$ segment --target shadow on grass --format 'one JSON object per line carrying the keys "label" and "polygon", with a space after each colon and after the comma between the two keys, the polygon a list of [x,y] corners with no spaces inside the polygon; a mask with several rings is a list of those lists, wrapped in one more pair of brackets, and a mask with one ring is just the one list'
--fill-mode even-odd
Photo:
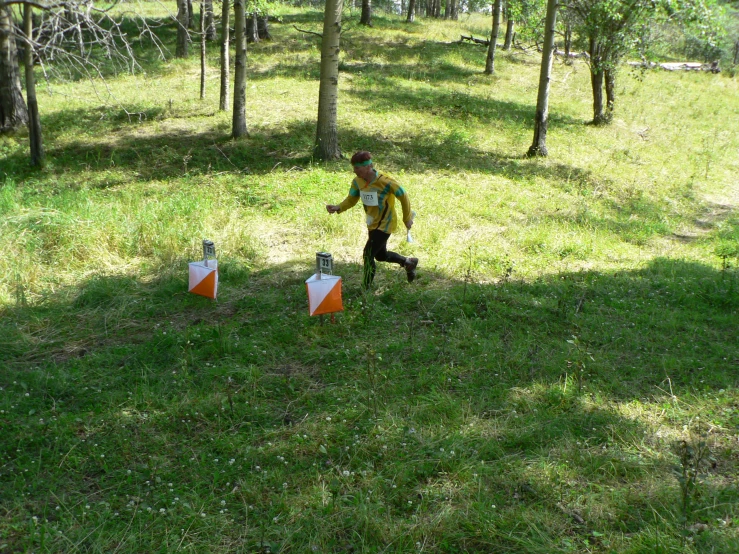
{"label": "shadow on grass", "polygon": [[[256,532],[238,531],[241,543],[257,547],[260,540],[286,541],[302,552],[316,534],[300,530],[330,512],[333,539],[351,545],[362,510],[381,511],[397,524],[414,522],[418,510],[435,518],[435,540],[477,551],[494,536],[517,552],[547,552],[563,535],[582,545],[622,533],[633,535],[652,529],[679,542],[679,494],[670,468],[674,460],[645,418],[626,410],[633,403],[664,403],[664,412],[678,408],[670,398],[690,397],[695,413],[737,383],[736,313],[739,308],[739,275],[698,264],[664,259],[637,271],[564,273],[526,283],[509,279],[486,286],[421,269],[417,284],[403,283],[403,272],[383,267],[370,295],[359,290],[360,267],[348,264],[337,268],[345,280],[344,309],[334,324],[307,316],[304,283],[308,270],[292,263],[250,272],[236,260],[222,260],[220,294],[217,302],[186,293],[185,265],[152,281],[125,276],[95,276],[69,291],[60,291],[34,306],[4,307],[0,321],[1,387],[13,400],[14,418],[3,421],[9,442],[3,473],[23,472],[24,460],[43,460],[30,487],[22,480],[0,480],[5,499],[23,485],[21,514],[46,500],[52,482],[58,503],[76,502],[79,494],[110,502],[110,511],[123,510],[144,479],[187,483],[187,499],[222,490],[226,499],[237,482],[242,489],[238,502],[229,505],[236,518],[250,517]],[[739,470],[733,453],[714,448],[716,485],[703,487],[694,504],[703,521],[722,519],[739,498],[732,480]],[[305,493],[280,483],[313,478],[332,480],[333,505],[306,501]],[[301,505],[294,534],[267,523],[294,503]],[[342,468],[365,472],[374,493],[364,502],[350,478],[342,482]],[[709,415],[716,429],[732,428],[732,412],[717,410]],[[387,541],[371,521],[362,523],[362,540]],[[450,495],[465,506],[463,517],[446,517]],[[84,519],[66,532],[75,541],[90,531]],[[126,520],[105,532],[120,542],[127,532]],[[37,418],[54,421],[53,441]],[[544,527],[519,526],[524,521],[548,522]],[[154,532],[135,539],[158,541]],[[332,438],[312,440],[324,429]],[[581,381],[573,377],[582,362]]]}
{"label": "shadow on grass", "polygon": [[[479,97],[454,91],[450,92],[435,90],[388,90],[388,86],[381,90],[368,90],[364,87],[358,87],[348,92],[361,99],[371,112],[391,112],[400,110],[413,111],[436,116],[443,120],[463,122],[472,119],[480,123],[491,122],[517,128],[521,131],[529,132],[533,127],[533,107],[527,104]],[[582,121],[562,114],[552,114],[549,120],[551,126],[582,126]]]}
{"label": "shadow on grass", "polygon": [[[61,174],[76,188],[107,188],[140,181],[179,179],[195,180],[213,175],[259,175],[307,168],[315,162],[309,156],[315,131],[313,121],[298,121],[273,132],[263,129],[253,131],[250,138],[234,141],[228,135],[227,122],[220,122],[213,131],[185,133],[179,130],[158,134],[127,133],[107,142],[80,141],[68,143],[62,148],[49,147],[48,156],[53,159],[54,172]],[[595,177],[590,171],[554,161],[510,156],[477,148],[463,130],[452,130],[445,134],[420,134],[390,140],[381,132],[370,132],[347,129],[342,135],[343,145],[371,151],[381,167],[394,171],[404,169],[416,172],[438,172],[446,178],[456,172],[472,172],[500,176],[520,183],[544,178],[550,186],[571,194],[588,194],[596,189],[608,189],[612,184],[609,180]],[[604,203],[605,215],[578,211],[568,205],[564,211],[538,216],[554,221],[573,222],[615,234],[630,242],[639,243],[653,236],[670,236],[673,228],[661,218],[662,207],[657,201],[641,196],[619,202],[617,193]],[[74,113],[63,112],[47,118],[46,122],[52,127],[69,130],[73,124],[83,128],[101,127],[101,134],[113,134],[128,117],[121,113],[100,123],[95,114],[80,110]],[[5,158],[19,182],[34,179],[39,193],[45,186],[38,184],[38,171],[25,166],[25,159],[19,154]],[[516,108],[500,103],[488,114],[517,119]],[[326,165],[327,170],[346,171],[342,164]],[[48,181],[53,190],[57,190],[58,181]],[[453,111],[445,115],[454,120]]]}
{"label": "shadow on grass", "polygon": [[[603,375],[593,375],[603,387],[596,391],[623,397],[646,393],[669,375],[674,385],[699,387],[698,380],[708,379],[708,386],[732,386],[739,357],[739,348],[732,339],[739,302],[739,274],[734,270],[718,271],[700,264],[661,259],[640,271],[620,272],[612,275],[590,272],[566,273],[525,283],[505,276],[495,285],[475,284],[474,274],[464,282],[423,268],[416,286],[407,286],[403,272],[381,263],[374,293],[367,295],[360,290],[361,268],[353,264],[343,265],[346,306],[337,337],[372,318],[358,303],[366,302],[382,321],[399,311],[403,341],[421,341],[425,347],[420,350],[410,349],[401,355],[408,363],[500,366],[504,380],[560,379],[566,372],[567,340],[573,334],[595,351],[594,358],[607,366]],[[36,306],[4,307],[2,346],[8,363],[24,365],[30,353],[35,360],[68,351],[72,342],[86,343],[84,355],[94,354],[95,341],[107,336],[106,344],[136,342],[129,330],[168,317],[178,332],[191,324],[239,326],[245,330],[283,328],[287,312],[308,328],[319,321],[307,317],[304,284],[307,269],[289,264],[252,273],[234,259],[221,263],[221,297],[217,303],[186,292],[186,266],[149,283],[127,276],[96,276],[74,289],[59,293]],[[33,329],[39,320],[55,329],[46,340],[36,333],[24,334],[21,330],[28,326]],[[81,329],[65,323],[74,313],[89,323]],[[303,351],[286,349],[282,355],[300,357]],[[465,344],[479,334],[484,345]],[[144,343],[151,338],[146,331],[140,338]],[[36,346],[27,351],[31,335]]]}

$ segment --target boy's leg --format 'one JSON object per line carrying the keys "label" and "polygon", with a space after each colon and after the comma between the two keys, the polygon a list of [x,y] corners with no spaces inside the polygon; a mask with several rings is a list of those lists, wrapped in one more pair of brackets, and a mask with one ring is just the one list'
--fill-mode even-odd
{"label": "boy's leg", "polygon": [[372,241],[372,251],[374,258],[378,261],[398,264],[404,266],[406,258],[394,252],[387,250],[386,246],[390,235],[378,230],[370,231],[370,241]]}
{"label": "boy's leg", "polygon": [[364,248],[363,255],[363,276],[362,285],[366,290],[371,285],[374,279],[376,271],[376,266],[373,251],[373,244],[372,235],[371,233]]}
{"label": "boy's leg", "polygon": [[394,252],[387,250],[386,245],[390,235],[380,231],[376,230],[370,232],[370,237],[368,242],[373,258],[379,261],[398,264],[406,270],[407,278],[409,283],[415,280],[416,276],[416,268],[418,264],[418,258],[405,257]]}

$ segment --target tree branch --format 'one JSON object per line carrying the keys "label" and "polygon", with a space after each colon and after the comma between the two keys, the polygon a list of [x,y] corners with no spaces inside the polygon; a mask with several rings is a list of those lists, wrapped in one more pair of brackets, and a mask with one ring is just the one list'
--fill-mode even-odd
{"label": "tree branch", "polygon": [[323,38],[323,35],[320,33],[315,32],[301,29],[294,25],[293,26],[294,28],[300,32],[308,34],[316,35],[317,36]]}

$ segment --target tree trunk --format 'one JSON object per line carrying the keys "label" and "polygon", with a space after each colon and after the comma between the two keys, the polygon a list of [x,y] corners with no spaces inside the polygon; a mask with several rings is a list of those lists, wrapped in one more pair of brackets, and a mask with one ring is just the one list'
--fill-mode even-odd
{"label": "tree trunk", "polygon": [[23,98],[20,77],[20,72],[11,7],[0,8],[0,130],[13,130],[27,125],[29,116],[27,107]]}
{"label": "tree trunk", "polygon": [[229,0],[223,0],[222,9],[222,32],[221,43],[220,62],[221,68],[219,109],[224,112],[229,105],[230,97],[229,83],[230,63],[230,4]]}
{"label": "tree trunk", "polygon": [[486,65],[484,73],[490,75],[494,74],[494,61],[500,25],[501,4],[501,0],[495,0],[493,6],[493,15],[492,20],[493,20],[491,37],[486,60]]}
{"label": "tree trunk", "polygon": [[206,19],[205,21],[206,37],[208,41],[215,41],[217,37],[213,6],[213,0],[205,0],[205,5]]}
{"label": "tree trunk", "polygon": [[739,40],[738,38],[734,46],[734,50],[733,63],[735,65],[739,65]]}
{"label": "tree trunk", "polygon": [[444,15],[444,19],[447,20],[450,18],[451,8],[451,0],[446,0],[445,4]]}
{"label": "tree trunk", "polygon": [[615,105],[615,91],[616,71],[616,67],[612,68],[609,68],[604,71],[606,98],[606,111],[605,115],[607,120],[611,120]]}
{"label": "tree trunk", "polygon": [[35,166],[39,166],[43,165],[44,159],[44,153],[42,137],[42,131],[39,117],[38,104],[36,95],[34,71],[32,38],[33,32],[32,12],[33,8],[30,4],[25,4],[24,9],[24,33],[27,39],[24,59],[27,102],[29,114],[29,121],[28,123],[31,159],[31,165]]}
{"label": "tree trunk", "polygon": [[194,14],[192,4],[192,0],[186,0],[187,2],[187,11],[188,15],[187,24],[187,28],[190,29],[194,30]]}
{"label": "tree trunk", "polygon": [[232,133],[233,138],[238,138],[244,136],[248,136],[245,113],[246,77],[246,58],[247,46],[245,26],[246,26],[245,0],[234,0],[235,34],[234,38],[235,50],[235,70],[234,89],[233,110]]}
{"label": "tree trunk", "polygon": [[246,19],[246,30],[247,42],[251,43],[255,43],[259,42],[258,23],[258,16],[256,10]]}
{"label": "tree trunk", "polygon": [[74,18],[76,26],[75,32],[78,51],[81,59],[85,57],[85,51],[84,40],[82,30],[82,24],[79,12],[75,10],[74,14]]}
{"label": "tree trunk", "polygon": [[506,30],[504,42],[504,50],[508,51],[511,50],[514,30],[515,21],[509,18],[506,23]]}
{"label": "tree trunk", "polygon": [[565,59],[565,63],[569,64],[572,63],[570,57],[572,42],[572,27],[571,23],[568,17],[565,23],[564,37]]}
{"label": "tree trunk", "polygon": [[603,62],[601,52],[602,49],[595,37],[591,37],[589,42],[591,85],[593,96],[593,110],[594,116],[592,124],[597,125],[601,125],[607,123],[607,119],[604,114],[603,95],[603,89],[604,71],[602,65]]}
{"label": "tree trunk", "polygon": [[372,27],[371,18],[371,0],[362,0],[362,8],[360,20],[360,24]]}
{"label": "tree trunk", "polygon": [[595,125],[601,125],[607,122],[607,119],[604,114],[603,101],[603,87],[604,73],[602,69],[597,69],[591,66],[591,83],[593,95],[593,109],[594,117],[592,123]]}
{"label": "tree trunk", "polygon": [[200,53],[201,69],[200,92],[200,98],[201,100],[205,98],[206,68],[206,39],[205,6],[204,7],[205,2],[201,0],[200,7]]}
{"label": "tree trunk", "polygon": [[188,56],[188,49],[190,39],[188,29],[189,18],[188,7],[188,0],[177,0],[178,10],[176,21],[177,21],[177,39],[175,56],[179,58],[184,58]]}
{"label": "tree trunk", "polygon": [[409,23],[413,23],[415,18],[416,2],[416,0],[409,0],[408,8],[408,12],[406,22]]}
{"label": "tree trunk", "polygon": [[535,121],[534,136],[532,144],[527,153],[527,157],[542,156],[547,156],[546,138],[548,125],[548,107],[555,38],[557,11],[559,7],[559,0],[548,0],[545,24],[545,32],[539,83]]}
{"label": "tree trunk", "polygon": [[326,160],[340,159],[341,155],[338,143],[337,119],[339,63],[341,23],[343,0],[326,0],[321,50],[320,78],[317,127],[314,155],[317,159]]}
{"label": "tree trunk", "polygon": [[258,36],[260,40],[273,40],[269,31],[268,21],[268,17],[266,14],[257,18]]}
{"label": "tree trunk", "polygon": [[458,19],[458,14],[459,0],[448,0],[450,1],[452,6],[451,9],[451,19],[455,21],[459,20]]}

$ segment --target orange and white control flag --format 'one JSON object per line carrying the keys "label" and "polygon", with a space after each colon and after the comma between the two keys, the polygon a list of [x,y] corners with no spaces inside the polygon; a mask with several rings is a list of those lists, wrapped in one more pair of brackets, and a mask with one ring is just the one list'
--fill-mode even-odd
{"label": "orange and white control flag", "polygon": [[309,314],[312,316],[343,311],[343,307],[341,289],[341,276],[313,274],[306,282],[309,305]]}
{"label": "orange and white control flag", "polygon": [[205,265],[203,261],[189,263],[189,292],[207,297],[213,299],[217,296],[218,281],[217,260],[208,260],[208,266]]}

